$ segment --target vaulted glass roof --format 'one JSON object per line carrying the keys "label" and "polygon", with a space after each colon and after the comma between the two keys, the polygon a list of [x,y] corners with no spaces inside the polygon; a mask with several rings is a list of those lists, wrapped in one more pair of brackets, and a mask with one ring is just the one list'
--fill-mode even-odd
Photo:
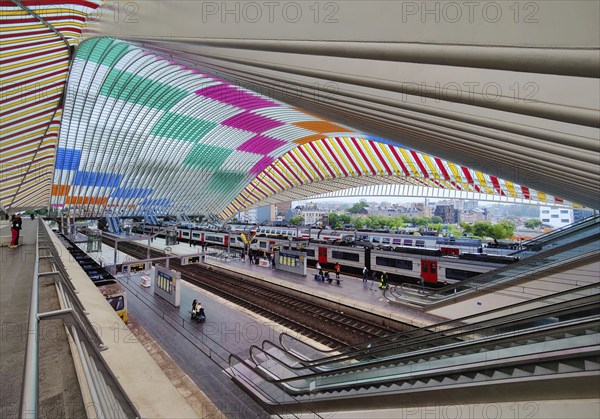
{"label": "vaulted glass roof", "polygon": [[[57,207],[68,207],[86,215],[99,215],[107,211],[125,215],[152,213],[166,214],[178,212],[212,214],[227,218],[248,207],[258,205],[261,200],[289,189],[317,183],[326,191],[340,189],[337,178],[353,178],[349,185],[355,186],[378,182],[377,177],[388,177],[399,183],[412,183],[426,186],[523,197],[527,199],[555,202],[555,198],[417,151],[388,144],[347,127],[307,113],[224,81],[127,42],[109,38],[93,38],[82,43],[74,59],[70,75],[56,160],[51,203]],[[305,196],[314,196],[310,188],[303,188]]]}
{"label": "vaulted glass roof", "polygon": [[216,76],[217,71],[199,70],[195,62],[172,58],[169,49],[106,37],[93,37],[79,44],[85,21],[102,1],[75,0],[63,2],[46,1],[0,2],[2,84],[0,135],[0,201],[3,208],[16,210],[50,205],[90,216],[188,213],[217,215],[225,219],[242,210],[268,203],[306,198],[333,191],[374,184],[411,185],[519,199],[523,202],[574,205],[527,184],[519,184],[413,148],[364,132],[365,121],[361,119],[363,130],[331,120],[241,87]]}

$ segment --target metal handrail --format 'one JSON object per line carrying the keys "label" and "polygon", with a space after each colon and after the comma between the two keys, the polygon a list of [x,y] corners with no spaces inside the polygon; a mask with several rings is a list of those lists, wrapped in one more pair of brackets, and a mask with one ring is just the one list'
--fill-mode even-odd
{"label": "metal handrail", "polygon": [[[558,307],[568,307],[580,305],[582,301],[589,300],[589,296],[565,300],[548,304],[543,302],[552,299],[552,300],[576,293],[585,295],[589,293],[593,295],[592,299],[597,299],[598,284],[592,284],[580,287],[575,290],[569,290],[498,308],[482,313],[478,313],[406,332],[399,332],[398,334],[372,340],[355,346],[351,346],[338,351],[322,351],[303,341],[299,341],[294,337],[285,333],[280,334],[279,338],[280,348],[289,353],[295,352],[283,342],[284,337],[297,342],[311,349],[316,353],[322,353],[323,357],[311,359],[303,358],[303,365],[316,365],[362,354],[367,350],[371,353],[386,346],[391,347],[398,347],[408,344],[413,341],[438,336],[446,337],[452,335],[456,336],[457,331],[463,330],[467,333],[480,333],[481,328],[494,327],[505,322],[510,319],[521,321],[531,315],[548,315],[548,311]],[[506,310],[512,313],[502,318],[497,317],[486,319],[491,313],[499,313]],[[519,308],[530,306],[535,308],[520,311]],[[477,320],[481,316],[485,320]]]}
{"label": "metal handrail", "polygon": [[[26,353],[22,394],[22,399],[20,409],[20,417],[25,418],[37,418],[38,414],[39,365],[38,322],[39,286],[39,243],[36,239],[36,248],[32,289],[30,299],[30,303],[28,323],[28,331],[26,347]],[[36,228],[36,238],[39,233],[39,225],[40,220]]]}
{"label": "metal handrail", "polygon": [[538,243],[544,243],[557,237],[562,236],[564,232],[569,232],[569,230],[576,231],[591,226],[600,222],[600,215],[593,215],[584,219],[572,224],[560,227],[549,232],[529,240],[523,241],[521,244],[525,246]]}
{"label": "metal handrail", "polygon": [[[503,278],[500,282],[496,281],[486,281],[481,285],[477,285],[488,278],[492,278],[502,272],[507,272],[513,270],[522,265],[526,266],[554,255],[562,253],[585,244],[597,241],[600,236],[597,234],[575,243],[568,243],[556,248],[536,255],[520,261],[515,264],[505,266],[476,276],[459,282],[455,284],[451,284],[435,290],[431,290],[426,294],[414,295],[420,299],[412,299],[409,303],[426,306],[444,302],[446,300],[454,298],[460,293],[476,291],[490,288],[501,283],[503,284],[511,280],[522,278],[525,275],[530,275],[534,273],[547,270],[554,266],[558,263],[563,264],[569,262],[576,261],[588,257],[596,251],[595,249],[578,255],[569,257],[546,264],[543,266],[533,266],[529,269],[521,272],[517,272],[516,275]],[[400,285],[400,290],[409,289],[416,289],[417,292],[423,288],[410,283],[404,283]],[[475,287],[468,287],[472,283],[476,283]],[[453,291],[454,289],[454,293],[445,294],[443,293]],[[436,296],[439,299],[433,300]]]}
{"label": "metal handrail", "polygon": [[425,356],[436,356],[447,355],[466,348],[478,348],[488,345],[494,345],[526,339],[532,339],[536,336],[543,336],[549,333],[556,333],[564,330],[568,331],[579,328],[585,328],[589,325],[598,325],[598,315],[583,320],[579,319],[567,321],[561,323],[541,326],[535,326],[529,329],[514,331],[509,331],[490,336],[482,336],[478,339],[470,341],[460,341],[452,343],[447,343],[441,346],[416,348],[406,353],[392,354],[338,367],[330,370],[320,371],[305,366],[295,367],[288,365],[276,356],[265,351],[261,351],[266,359],[276,362],[278,367],[286,369],[290,376],[278,376],[267,369],[263,368],[255,361],[257,367],[252,369],[254,373],[270,383],[277,385],[322,377],[336,376],[363,370],[383,367],[396,363],[406,363],[421,359]]}
{"label": "metal handrail", "polygon": [[[47,243],[47,247],[54,261],[53,265],[56,270],[46,273],[39,273],[39,252],[40,224],[38,224],[38,239],[36,243],[36,257],[34,285],[30,315],[30,322],[33,317],[35,327],[30,327],[30,331],[28,338],[27,351],[26,375],[24,383],[21,417],[37,417],[38,403],[38,361],[37,328],[39,320],[62,318],[75,344],[77,355],[82,366],[88,388],[94,405],[95,413],[98,418],[113,418],[140,417],[139,413],[99,353],[106,348],[97,332],[84,314],[88,314],[77,297],[75,288],[71,282],[63,266],[57,251],[52,242],[46,228],[42,224],[42,233]],[[59,295],[65,308],[45,313],[38,313],[38,292],[40,275],[52,275],[55,279]],[[30,339],[34,339],[34,345],[30,345]],[[106,378],[111,383],[109,387]],[[35,328],[35,333],[30,332]],[[28,360],[31,355],[32,361]],[[30,347],[32,352],[30,356]]]}

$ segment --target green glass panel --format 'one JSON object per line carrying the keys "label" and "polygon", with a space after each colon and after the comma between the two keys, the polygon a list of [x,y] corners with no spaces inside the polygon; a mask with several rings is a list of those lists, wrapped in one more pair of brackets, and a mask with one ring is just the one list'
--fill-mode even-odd
{"label": "green glass panel", "polygon": [[[95,38],[85,41],[79,46],[76,52],[76,57],[81,58],[111,67],[123,57],[129,50],[130,46],[125,43],[117,41],[111,38]],[[110,51],[106,51],[110,48]]]}
{"label": "green glass panel", "polygon": [[152,130],[151,134],[166,138],[176,139],[184,141],[196,142],[203,137],[218,124],[214,122],[207,121],[175,113],[167,112],[161,117]]}
{"label": "green glass panel", "polygon": [[217,192],[229,192],[238,189],[241,183],[245,177],[245,174],[233,172],[218,172],[213,175],[210,181],[209,186],[209,190]]}
{"label": "green glass panel", "polygon": [[[100,94],[152,108],[164,110],[170,109],[177,103],[188,95],[187,91],[175,88],[167,84],[148,79],[138,76],[116,69],[112,69],[105,79],[101,88]],[[161,123],[162,118],[157,125]]]}
{"label": "green glass panel", "polygon": [[197,143],[190,151],[184,162],[184,166],[189,166],[201,169],[219,170],[222,164],[233,151],[233,150],[225,148]]}

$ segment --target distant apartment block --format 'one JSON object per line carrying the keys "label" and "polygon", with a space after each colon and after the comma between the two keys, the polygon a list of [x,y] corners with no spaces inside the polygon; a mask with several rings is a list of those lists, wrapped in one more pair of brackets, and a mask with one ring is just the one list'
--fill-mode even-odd
{"label": "distant apartment block", "polygon": [[543,224],[551,226],[553,228],[559,228],[567,225],[573,223],[573,210],[566,208],[549,207],[542,206],[540,209],[540,217],[539,217]]}

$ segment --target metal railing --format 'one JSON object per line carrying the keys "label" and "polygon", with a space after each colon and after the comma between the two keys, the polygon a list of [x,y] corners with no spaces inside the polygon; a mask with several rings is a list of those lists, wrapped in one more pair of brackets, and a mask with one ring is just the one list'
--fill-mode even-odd
{"label": "metal railing", "polygon": [[564,265],[592,257],[598,253],[597,243],[600,237],[596,234],[574,243],[568,243],[558,247],[535,255],[511,265],[508,265],[444,287],[424,292],[422,285],[416,285],[409,283],[404,283],[391,289],[390,294],[399,301],[421,306],[431,306],[452,302],[458,297],[473,292],[486,290],[491,291],[510,282]]}
{"label": "metal railing", "polygon": [[[20,417],[25,418],[37,418],[38,408],[38,395],[39,383],[38,379],[39,363],[38,337],[39,333],[38,327],[39,277],[39,240],[36,240],[36,247],[33,280],[30,303],[28,322],[28,333],[27,338],[25,364],[21,404],[20,409]],[[39,222],[35,233],[39,238]]]}
{"label": "metal railing", "polygon": [[[62,319],[75,344],[78,359],[81,364],[89,392],[91,396],[96,418],[136,418],[141,416],[99,353],[107,348],[86,316],[88,314],[77,296],[77,292],[64,267],[58,253],[51,240],[46,226],[40,221],[37,227],[36,257],[34,269],[33,287],[31,295],[25,368],[20,417],[38,417],[39,364],[38,325],[40,320],[53,319]],[[39,290],[39,279],[44,276],[53,276],[63,309],[38,314]],[[41,259],[49,259],[53,270],[46,272],[39,272],[39,263]],[[41,256],[39,250],[47,250],[50,254]],[[39,245],[43,240],[43,246]]]}

